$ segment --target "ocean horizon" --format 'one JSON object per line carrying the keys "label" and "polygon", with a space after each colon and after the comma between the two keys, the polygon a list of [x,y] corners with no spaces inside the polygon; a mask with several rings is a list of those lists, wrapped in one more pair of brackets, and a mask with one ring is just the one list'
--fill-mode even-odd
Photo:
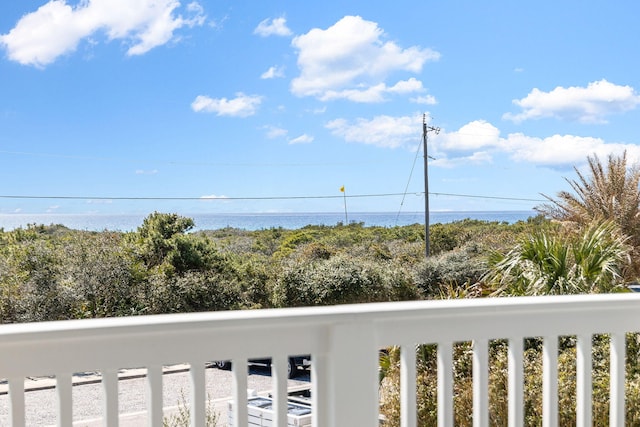
{"label": "ocean horizon", "polygon": [[[256,230],[274,228],[297,229],[310,225],[319,225],[334,226],[338,224],[362,223],[366,226],[378,226],[389,227],[416,224],[425,224],[425,212],[350,212],[346,214],[338,212],[319,212],[315,213],[206,213],[179,214],[193,219],[195,223],[194,231],[222,229],[228,227],[249,230]],[[48,214],[0,214],[0,228],[8,231],[20,228],[25,228],[29,225],[62,225],[70,229],[92,231],[135,231],[149,214]],[[514,223],[537,215],[532,209],[523,211],[451,211],[431,212],[429,216],[429,224],[448,223],[469,219]]]}

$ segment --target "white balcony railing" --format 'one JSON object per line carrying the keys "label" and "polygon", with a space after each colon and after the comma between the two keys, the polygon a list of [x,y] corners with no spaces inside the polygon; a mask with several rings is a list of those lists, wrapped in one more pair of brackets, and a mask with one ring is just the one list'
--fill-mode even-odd
{"label": "white balcony railing", "polygon": [[393,345],[401,345],[401,410],[403,427],[416,426],[416,381],[415,344],[434,343],[438,348],[438,426],[453,426],[452,343],[473,340],[473,421],[475,426],[488,426],[488,341],[494,339],[507,339],[509,343],[509,381],[508,386],[509,426],[523,425],[523,337],[543,337],[543,426],[556,426],[558,417],[557,380],[558,336],[577,335],[577,418],[579,426],[591,426],[591,338],[593,334],[611,334],[610,426],[624,426],[625,333],[640,331],[640,294],[429,301],[268,310],[167,315],[5,325],[0,326],[0,378],[8,378],[12,426],[25,426],[24,378],[28,376],[55,375],[57,380],[58,426],[72,425],[72,373],[98,370],[103,373],[104,419],[107,426],[118,426],[118,370],[125,367],[148,367],[148,425],[162,426],[162,365],[189,362],[192,391],[192,426],[204,426],[206,394],[204,372],[206,361],[230,359],[234,361],[233,378],[234,420],[247,426],[247,371],[243,362],[255,356],[273,355],[276,426],[286,427],[286,355],[312,354],[312,390],[313,426],[378,426],[378,349]]}

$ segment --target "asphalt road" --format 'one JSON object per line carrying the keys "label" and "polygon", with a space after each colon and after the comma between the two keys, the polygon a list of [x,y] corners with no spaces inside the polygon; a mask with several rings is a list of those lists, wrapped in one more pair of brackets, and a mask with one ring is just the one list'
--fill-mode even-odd
{"label": "asphalt road", "polygon": [[[136,427],[146,425],[146,379],[137,373],[119,381],[120,427]],[[86,383],[73,386],[73,402],[74,426],[93,427],[102,425],[102,387],[97,378],[87,374]],[[55,382],[49,379],[42,379],[42,388],[25,392],[26,426],[54,426],[56,421],[56,398],[55,389],[50,386]],[[210,406],[219,413],[219,427],[226,426],[227,402],[232,394],[232,383],[231,372],[209,367],[206,371],[206,387]],[[163,374],[163,397],[166,416],[174,413],[180,405],[190,400],[190,383],[189,374],[183,369],[175,369]],[[250,367],[248,379],[248,389],[260,395],[266,395],[272,388],[272,381],[269,368]],[[0,399],[0,426],[9,425],[9,400],[7,394],[1,394]],[[309,387],[309,371],[301,371],[301,375],[294,380],[289,381],[289,388],[300,388]]]}

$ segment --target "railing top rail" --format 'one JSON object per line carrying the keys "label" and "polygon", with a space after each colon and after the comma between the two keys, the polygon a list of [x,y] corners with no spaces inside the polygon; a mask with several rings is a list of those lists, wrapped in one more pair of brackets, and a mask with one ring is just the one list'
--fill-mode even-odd
{"label": "railing top rail", "polygon": [[204,361],[282,355],[309,354],[318,356],[334,351],[331,338],[336,331],[349,325],[356,330],[367,331],[370,341],[357,334],[350,338],[359,345],[370,346],[372,351],[391,345],[466,341],[470,340],[640,331],[640,295],[631,293],[622,294],[499,298],[380,303],[318,307],[179,314],[0,325],[0,379],[31,375],[47,375],[53,372],[79,372],[100,369],[118,369],[125,367],[178,363],[190,360]]}
{"label": "railing top rail", "polygon": [[523,297],[438,300],[356,304],[332,306],[193,313],[154,315],[13,324],[0,325],[0,342],[29,340],[55,333],[62,335],[72,332],[75,337],[86,332],[94,336],[98,334],[125,333],[135,334],[157,328],[170,333],[186,329],[193,331],[202,328],[211,328],[213,323],[218,328],[245,327],[251,325],[269,326],[290,325],[318,325],[356,321],[373,321],[379,323],[406,318],[431,318],[492,315],[498,313],[502,315],[545,312],[590,312],[595,316],[598,311],[614,309],[620,311],[640,309],[640,294],[630,293],[613,294]]}

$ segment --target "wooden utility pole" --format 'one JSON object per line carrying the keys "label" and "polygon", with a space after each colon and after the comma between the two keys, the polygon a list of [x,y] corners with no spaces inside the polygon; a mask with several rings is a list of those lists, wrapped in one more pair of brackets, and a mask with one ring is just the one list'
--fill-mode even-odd
{"label": "wooden utility pole", "polygon": [[424,170],[425,192],[425,251],[427,259],[430,255],[430,234],[429,229],[430,225],[429,214],[430,213],[429,206],[429,196],[428,173],[428,160],[429,158],[427,148],[428,132],[434,132],[438,135],[440,128],[426,125],[426,114],[423,114],[423,139],[424,161]]}

